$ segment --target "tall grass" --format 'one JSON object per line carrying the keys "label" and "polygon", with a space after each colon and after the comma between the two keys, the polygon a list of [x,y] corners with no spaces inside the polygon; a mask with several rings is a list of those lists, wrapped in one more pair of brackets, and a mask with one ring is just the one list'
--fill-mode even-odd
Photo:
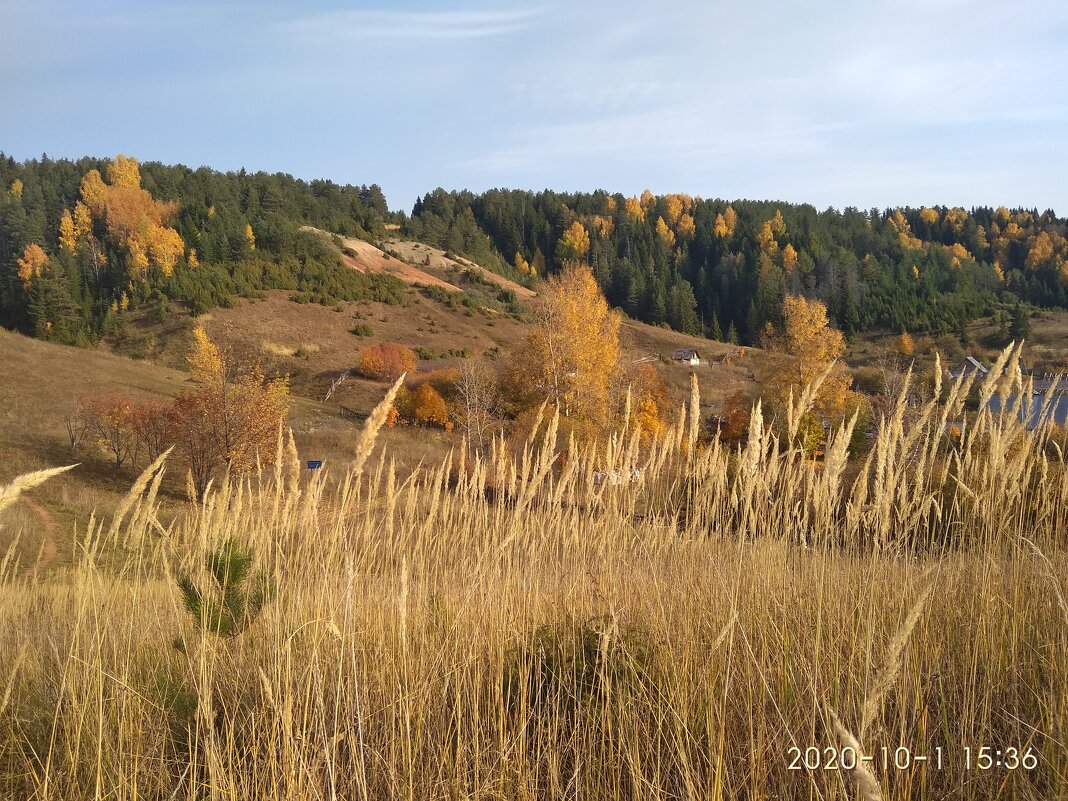
{"label": "tall grass", "polygon": [[[507,799],[1054,798],[1068,793],[1068,621],[1063,612],[1068,483],[1061,436],[1047,423],[1027,433],[1012,412],[979,414],[958,438],[945,432],[960,418],[969,387],[961,382],[919,410],[900,402],[859,464],[846,459],[849,426],[833,435],[823,464],[783,447],[757,411],[745,448],[697,447],[686,417],[650,451],[632,431],[577,449],[562,470],[554,458],[557,418],[546,409],[542,432],[516,453],[499,440],[485,459],[456,456],[401,480],[384,458],[369,476],[356,471],[294,483],[292,450],[275,473],[222,484],[176,522],[160,521],[154,496],[163,464],[146,471],[118,521],[91,521],[79,530],[73,567],[33,581],[6,574],[0,596],[0,795],[16,798],[213,799]],[[255,553],[254,571],[270,575],[277,592],[256,619],[234,636],[220,636],[188,615],[175,584],[179,575],[205,586],[205,554],[231,540]],[[789,749],[849,745],[874,753],[904,745],[920,756],[944,748],[944,764],[884,770],[880,759],[856,771],[789,771]],[[1040,762],[1035,770],[965,770],[963,746],[1032,747]],[[366,463],[371,433],[359,444],[356,462]],[[1005,355],[1008,372],[1021,382],[1014,355]],[[631,481],[598,481],[613,471]]]}

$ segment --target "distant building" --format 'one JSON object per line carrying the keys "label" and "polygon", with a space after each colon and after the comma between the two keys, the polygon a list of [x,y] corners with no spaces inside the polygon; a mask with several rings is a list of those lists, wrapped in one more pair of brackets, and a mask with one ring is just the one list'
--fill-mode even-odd
{"label": "distant building", "polygon": [[691,366],[698,366],[702,363],[699,354],[695,349],[688,349],[684,348],[675,350],[671,357],[673,361],[688,363]]}
{"label": "distant building", "polygon": [[988,368],[972,356],[967,356],[957,365],[953,368],[949,370],[949,376],[955,380],[961,377],[962,375],[969,376],[973,374],[980,378],[985,378],[989,372]]}

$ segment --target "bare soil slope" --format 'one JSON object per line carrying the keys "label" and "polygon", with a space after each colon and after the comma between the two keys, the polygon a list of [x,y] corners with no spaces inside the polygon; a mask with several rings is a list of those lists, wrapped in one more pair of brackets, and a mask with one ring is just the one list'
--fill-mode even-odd
{"label": "bare soil slope", "polygon": [[[430,286],[437,286],[452,292],[462,291],[459,287],[388,254],[368,242],[350,237],[338,237],[342,244],[342,257],[347,265],[362,272],[382,273],[391,275],[408,284],[420,284]],[[330,241],[334,241],[332,234],[310,226],[304,226],[302,229],[319,234]]]}

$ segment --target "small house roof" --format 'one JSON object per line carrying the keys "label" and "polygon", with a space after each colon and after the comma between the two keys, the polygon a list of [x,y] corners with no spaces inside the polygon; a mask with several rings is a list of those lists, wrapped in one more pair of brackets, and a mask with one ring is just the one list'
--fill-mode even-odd
{"label": "small house roof", "polygon": [[674,351],[672,358],[676,360],[690,360],[694,358],[700,358],[698,353],[695,349],[689,348],[681,348]]}

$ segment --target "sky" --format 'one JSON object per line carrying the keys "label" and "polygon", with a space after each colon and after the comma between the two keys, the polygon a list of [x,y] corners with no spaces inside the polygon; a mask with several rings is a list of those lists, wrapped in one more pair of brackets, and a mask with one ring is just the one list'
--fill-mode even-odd
{"label": "sky", "polygon": [[531,3],[415,2],[114,0],[0,0],[0,150],[17,158],[115,155],[228,170],[243,168],[382,187],[392,208],[408,211],[418,196],[437,187],[478,191],[490,188],[680,192],[706,197],[768,199],[832,206],[1008,205],[1068,212],[1068,2],[1041,0],[1020,4],[982,0],[807,0],[692,1],[552,0]]}

